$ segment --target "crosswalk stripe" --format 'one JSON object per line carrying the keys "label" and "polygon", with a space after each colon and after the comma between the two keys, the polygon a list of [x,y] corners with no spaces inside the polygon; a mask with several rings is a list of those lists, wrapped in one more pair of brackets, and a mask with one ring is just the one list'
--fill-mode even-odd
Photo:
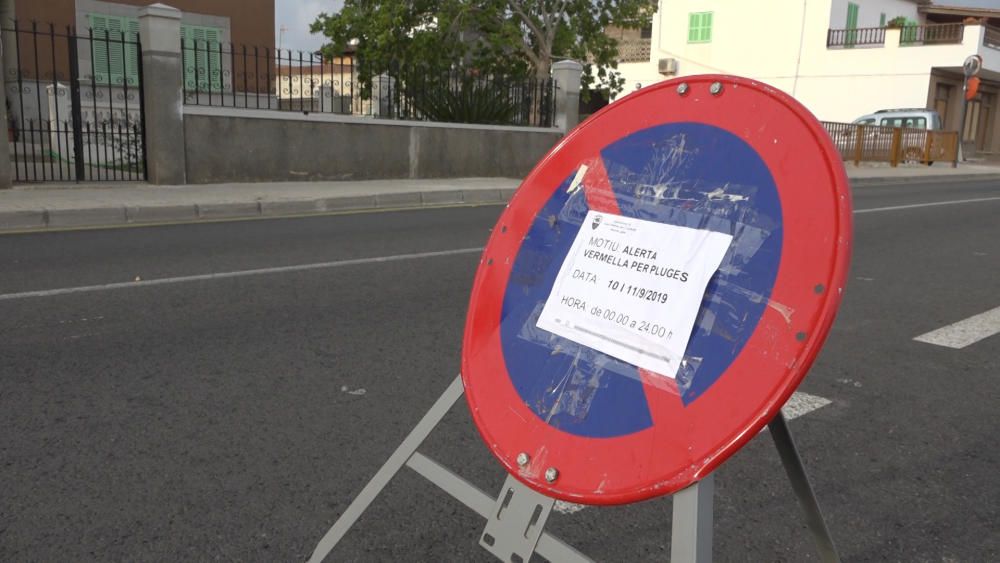
{"label": "crosswalk stripe", "polygon": [[925,343],[956,349],[961,349],[994,335],[1000,333],[1000,306],[985,312],[918,336],[914,340]]}
{"label": "crosswalk stripe", "polygon": [[[795,392],[782,409],[782,411],[788,420],[800,417],[832,403],[829,399],[818,396],[802,392]],[[567,515],[576,513],[586,508],[586,505],[557,500],[553,506],[553,510],[558,513]]]}

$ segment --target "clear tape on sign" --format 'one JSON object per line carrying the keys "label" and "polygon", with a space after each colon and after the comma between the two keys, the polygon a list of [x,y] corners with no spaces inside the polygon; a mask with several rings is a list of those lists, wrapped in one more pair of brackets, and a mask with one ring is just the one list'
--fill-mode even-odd
{"label": "clear tape on sign", "polygon": [[[760,213],[753,204],[758,191],[756,186],[735,183],[694,185],[689,182],[677,182],[653,173],[643,176],[609,166],[606,174],[617,185],[630,186],[626,193],[619,189],[614,194],[587,192],[587,164],[583,164],[572,180],[567,199],[556,215],[538,216],[535,221],[545,221],[551,229],[568,228],[582,229],[595,199],[613,197],[621,208],[628,208],[630,217],[732,235],[732,240],[705,292],[690,337],[714,335],[728,341],[737,341],[747,331],[752,332],[756,324],[738,315],[736,301],[764,305],[781,313],[791,331],[792,309],[780,303],[772,302],[768,295],[741,285],[739,279],[770,236],[780,229],[780,220]],[[550,402],[549,416],[568,414],[585,418],[592,400],[607,376],[644,378],[645,382],[680,395],[686,392],[705,360],[705,355],[685,353],[670,381],[665,381],[649,369],[636,370],[636,365],[536,326],[547,300],[537,301],[517,333],[517,337],[550,350],[552,357],[572,358],[571,362],[561,364],[565,375],[544,390],[544,394],[559,393],[560,400]],[[553,259],[536,263],[537,274],[562,266]],[[673,162],[673,166],[682,166],[684,162]]]}

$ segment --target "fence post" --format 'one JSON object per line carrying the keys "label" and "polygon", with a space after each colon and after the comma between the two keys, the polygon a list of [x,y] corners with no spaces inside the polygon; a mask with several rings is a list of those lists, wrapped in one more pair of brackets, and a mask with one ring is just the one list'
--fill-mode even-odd
{"label": "fence post", "polygon": [[552,64],[552,75],[555,82],[555,125],[566,134],[579,123],[579,95],[581,78],[583,67],[581,63],[571,60],[563,60]]}
{"label": "fence post", "polygon": [[859,124],[856,129],[855,148],[855,152],[854,163],[857,168],[862,158],[863,146],[865,139],[864,133],[865,125]]}
{"label": "fence post", "polygon": [[890,163],[892,167],[897,167],[900,159],[902,128],[898,127],[894,127],[893,132],[890,158],[891,162]]}
{"label": "fence post", "polygon": [[[13,180],[13,170],[10,155],[9,141],[0,142],[0,189],[12,188]],[[3,80],[6,71],[5,64],[8,57],[6,53],[6,49],[12,49],[12,45],[6,44],[6,42],[0,41],[0,108],[4,108],[3,116],[5,126],[9,126],[10,117],[7,109],[6,88],[6,84]]]}
{"label": "fence post", "polygon": [[186,167],[183,108],[183,70],[180,29],[181,12],[175,8],[159,3],[141,8],[139,12],[140,38],[142,50],[142,85],[144,98],[147,180],[153,184],[186,184]]}

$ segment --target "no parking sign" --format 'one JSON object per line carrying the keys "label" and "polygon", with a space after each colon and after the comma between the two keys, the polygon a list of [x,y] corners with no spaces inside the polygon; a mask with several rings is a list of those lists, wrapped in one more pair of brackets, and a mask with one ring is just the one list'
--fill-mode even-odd
{"label": "no parking sign", "polygon": [[[780,409],[806,374],[830,328],[840,300],[850,257],[851,197],[838,152],[819,123],[795,100],[763,84],[731,76],[698,76],[657,84],[607,107],[569,134],[527,177],[500,218],[483,253],[474,282],[463,343],[462,370],[317,544],[310,561],[322,562],[396,473],[407,466],[488,520],[479,544],[503,561],[528,561],[535,552],[552,561],[582,562],[591,560],[543,528],[556,498],[592,504],[628,503],[674,492],[670,560],[680,563],[711,561],[713,470],[767,425],[824,562],[840,559]],[[417,449],[464,393],[485,444],[510,473],[495,499]]]}
{"label": "no parking sign", "polygon": [[750,80],[725,76],[702,76],[668,81],[639,91],[599,112],[554,148],[528,176],[500,218],[483,255],[473,287],[463,347],[462,378],[475,423],[491,451],[517,479],[550,497],[592,504],[623,504],[674,492],[707,475],[767,424],[797,387],[816,356],[834,318],[846,277],[850,249],[851,211],[849,188],[837,151],[818,122],[801,105],[783,93]]}

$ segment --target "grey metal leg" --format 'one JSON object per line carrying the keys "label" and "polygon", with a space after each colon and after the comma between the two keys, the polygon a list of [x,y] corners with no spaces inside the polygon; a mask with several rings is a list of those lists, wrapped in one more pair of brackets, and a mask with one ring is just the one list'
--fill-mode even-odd
{"label": "grey metal leg", "polygon": [[712,562],[714,474],[709,474],[707,477],[674,494],[671,547],[671,563],[708,563]]}
{"label": "grey metal leg", "polygon": [[[489,519],[493,511],[496,499],[432,459],[416,451],[407,463],[407,466],[483,517]],[[559,538],[543,530],[534,551],[549,561],[561,563],[592,563],[592,560]]]}
{"label": "grey metal leg", "polygon": [[829,563],[839,563],[840,559],[831,535],[828,529],[791,434],[784,416],[779,410],[778,414],[769,424],[770,432],[794,491],[805,513],[807,524],[814,536],[823,561]]}
{"label": "grey metal leg", "polygon": [[320,541],[309,560],[310,563],[321,563],[393,477],[402,468],[433,429],[462,395],[464,391],[461,376],[457,376],[454,380],[386,462],[379,470]]}

